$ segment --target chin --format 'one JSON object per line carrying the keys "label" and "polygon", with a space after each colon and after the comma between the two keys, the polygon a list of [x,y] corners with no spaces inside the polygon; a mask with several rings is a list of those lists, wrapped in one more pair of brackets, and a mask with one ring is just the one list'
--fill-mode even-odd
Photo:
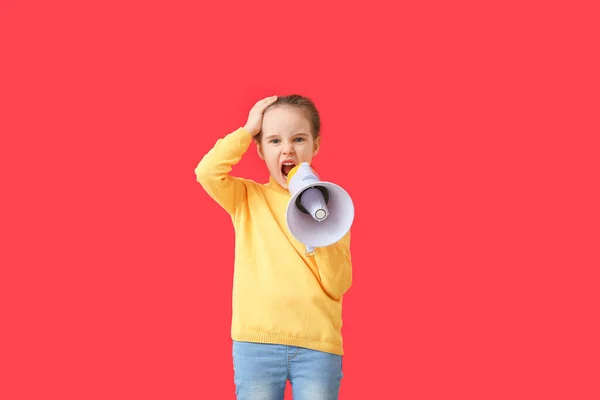
{"label": "chin", "polygon": [[276,180],[279,184],[281,186],[285,189],[288,189],[287,184],[287,178],[283,176],[284,175],[280,173],[278,176],[278,178]]}

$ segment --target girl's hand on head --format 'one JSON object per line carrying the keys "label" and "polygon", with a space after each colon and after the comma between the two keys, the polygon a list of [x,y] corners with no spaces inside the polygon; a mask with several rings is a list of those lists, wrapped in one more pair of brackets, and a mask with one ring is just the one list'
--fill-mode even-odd
{"label": "girl's hand on head", "polygon": [[244,127],[247,131],[251,133],[253,137],[257,135],[261,131],[262,127],[263,114],[266,109],[277,100],[277,96],[272,96],[262,99],[256,103],[250,111],[246,125]]}

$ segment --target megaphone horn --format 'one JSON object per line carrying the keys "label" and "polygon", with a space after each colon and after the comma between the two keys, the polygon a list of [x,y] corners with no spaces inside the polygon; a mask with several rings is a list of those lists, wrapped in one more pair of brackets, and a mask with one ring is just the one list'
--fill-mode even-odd
{"label": "megaphone horn", "polygon": [[294,237],[306,246],[307,255],[313,255],[316,247],[328,246],[340,240],[349,230],[354,220],[354,205],[348,193],[341,187],[330,182],[322,182],[309,164],[305,162],[293,168],[287,176],[288,188],[292,196],[288,204],[286,212],[286,221],[288,228]]}

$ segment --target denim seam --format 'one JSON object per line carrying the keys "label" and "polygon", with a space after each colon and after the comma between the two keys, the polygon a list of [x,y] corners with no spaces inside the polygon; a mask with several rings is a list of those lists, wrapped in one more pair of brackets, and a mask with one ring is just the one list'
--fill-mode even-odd
{"label": "denim seam", "polygon": [[290,363],[289,350],[289,346],[286,346],[286,350],[287,368],[287,379],[290,379]]}

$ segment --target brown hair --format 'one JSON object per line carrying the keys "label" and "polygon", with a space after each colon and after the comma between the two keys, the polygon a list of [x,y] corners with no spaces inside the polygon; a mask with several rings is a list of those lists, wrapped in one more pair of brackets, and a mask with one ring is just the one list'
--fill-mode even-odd
{"label": "brown hair", "polygon": [[[279,96],[275,102],[266,109],[281,106],[287,106],[296,107],[304,110],[308,119],[309,119],[312,129],[313,138],[315,139],[320,136],[321,125],[319,113],[314,103],[310,98],[295,94],[290,94],[292,95]],[[262,130],[255,138],[256,142],[260,142],[262,134]]]}

